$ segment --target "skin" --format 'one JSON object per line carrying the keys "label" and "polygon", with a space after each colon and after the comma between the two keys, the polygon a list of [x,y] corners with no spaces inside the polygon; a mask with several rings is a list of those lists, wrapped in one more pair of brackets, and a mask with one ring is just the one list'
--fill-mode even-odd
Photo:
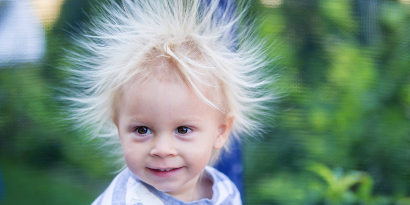
{"label": "skin", "polygon": [[[146,183],[183,201],[187,202],[207,198],[212,198],[212,181],[205,177],[200,177],[209,161],[213,150],[221,149],[228,137],[233,121],[232,117],[224,116],[218,111],[203,102],[182,82],[178,80],[166,80],[153,77],[142,84],[128,86],[123,92],[121,102],[114,121],[117,127],[126,163],[128,167],[135,176]],[[159,169],[173,169],[169,171],[163,171]]]}

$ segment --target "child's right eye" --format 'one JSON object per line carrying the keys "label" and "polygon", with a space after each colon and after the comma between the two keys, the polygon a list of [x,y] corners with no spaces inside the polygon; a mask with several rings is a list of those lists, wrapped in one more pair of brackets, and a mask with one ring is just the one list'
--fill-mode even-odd
{"label": "child's right eye", "polygon": [[135,131],[139,134],[143,135],[147,134],[151,134],[151,130],[148,128],[143,126],[141,127],[137,127]]}

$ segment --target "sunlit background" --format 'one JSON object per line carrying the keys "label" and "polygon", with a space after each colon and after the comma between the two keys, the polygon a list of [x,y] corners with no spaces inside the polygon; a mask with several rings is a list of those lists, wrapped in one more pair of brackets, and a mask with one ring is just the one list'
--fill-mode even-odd
{"label": "sunlit background", "polygon": [[[271,86],[272,91],[283,91],[283,97],[272,107],[273,119],[260,119],[269,125],[264,139],[247,138],[243,143],[245,204],[410,204],[410,0],[252,0],[251,17],[256,14],[262,17],[258,22],[261,36],[267,38],[270,46],[267,54],[277,58],[268,73],[281,74],[280,80]],[[69,33],[76,33],[86,20],[91,5],[96,5],[100,0],[0,0],[0,204],[90,204],[107,186],[113,178],[118,167],[113,166],[96,144],[87,140],[83,133],[72,129],[60,110],[64,105],[56,100],[67,74],[57,68],[67,63],[62,60],[63,50],[70,47]]]}

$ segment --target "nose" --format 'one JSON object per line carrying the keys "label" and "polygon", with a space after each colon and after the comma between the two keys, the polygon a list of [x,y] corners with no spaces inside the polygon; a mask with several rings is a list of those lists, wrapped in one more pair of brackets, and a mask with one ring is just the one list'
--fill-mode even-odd
{"label": "nose", "polygon": [[177,155],[177,151],[174,146],[172,136],[162,135],[156,135],[158,136],[153,136],[156,138],[154,142],[154,144],[150,152],[150,155],[153,157],[158,157],[162,158],[175,156]]}

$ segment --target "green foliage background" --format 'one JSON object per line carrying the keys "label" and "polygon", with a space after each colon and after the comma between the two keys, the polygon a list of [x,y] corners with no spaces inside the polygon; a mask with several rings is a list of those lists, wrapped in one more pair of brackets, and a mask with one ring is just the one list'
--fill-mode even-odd
{"label": "green foliage background", "polygon": [[[280,80],[272,86],[272,91],[285,91],[286,95],[271,109],[276,116],[273,121],[263,119],[270,125],[264,138],[259,140],[252,139],[244,141],[244,149],[246,204],[410,204],[410,5],[410,1],[370,0],[305,0],[261,1],[253,0],[250,13],[261,15],[264,20],[259,21],[261,36],[269,39],[270,48],[268,54],[279,58],[272,67],[281,74]],[[0,198],[0,204],[76,204],[91,203],[105,188],[113,177],[116,169],[93,142],[88,141],[80,131],[70,129],[58,107],[63,105],[56,100],[60,90],[54,88],[64,87],[65,73],[56,68],[65,64],[61,60],[64,48],[69,46],[68,32],[75,33],[81,22],[88,20],[86,14],[97,0],[68,0],[64,3],[61,15],[53,28],[47,31],[47,54],[40,63],[15,65],[0,68],[0,164],[6,190]]]}
{"label": "green foliage background", "polygon": [[[276,49],[272,50],[272,55],[279,55],[283,57],[278,67],[284,68],[280,86],[289,91],[289,95],[284,97],[276,109],[279,113],[269,133],[261,142],[252,142],[246,146],[246,183],[248,204],[377,204],[410,203],[407,198],[410,194],[410,37],[410,5],[396,1],[347,1],[329,0],[301,1],[284,1],[279,7],[265,9],[266,20],[262,23],[261,30],[264,36],[275,34],[274,41]],[[350,171],[360,171],[366,179],[352,175]],[[360,193],[360,187],[369,186],[367,194]],[[261,9],[261,3],[254,2],[255,7]],[[311,163],[321,163],[313,168]]]}

